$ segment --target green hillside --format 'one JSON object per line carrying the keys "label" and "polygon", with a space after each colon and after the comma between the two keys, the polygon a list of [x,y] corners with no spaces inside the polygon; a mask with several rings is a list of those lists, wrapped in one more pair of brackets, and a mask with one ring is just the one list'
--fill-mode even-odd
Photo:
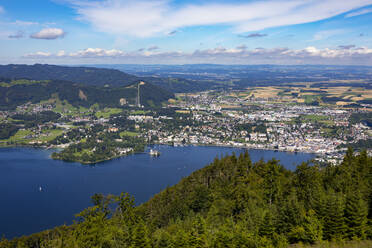
{"label": "green hillside", "polygon": [[[136,104],[137,90],[138,82],[122,87],[91,86],[58,80],[39,81],[29,80],[1,80],[0,85],[0,110],[14,109],[18,106],[29,102],[36,103],[49,99],[56,96],[62,101],[66,100],[72,105],[76,107],[80,106],[87,107],[98,104],[102,107],[119,107],[123,105]],[[148,83],[140,86],[140,104],[146,106],[156,106],[160,107],[162,103],[175,96],[173,94],[161,88]],[[121,99],[125,99],[125,101],[120,101]]]}
{"label": "green hillside", "polygon": [[125,73],[121,71],[113,69],[89,67],[84,67],[62,66],[43,64],[28,65],[16,64],[12,64],[8,65],[0,65],[0,77],[7,78],[14,80],[18,79],[41,80],[50,80],[67,81],[90,86],[105,86],[120,87],[127,86],[142,80],[143,81],[150,83],[171,92],[191,92],[207,90],[213,88],[219,87],[221,85],[211,82],[203,82],[184,79],[152,77],[139,77]]}
{"label": "green hillside", "polygon": [[208,166],[195,172],[175,185],[164,190],[142,205],[135,207],[133,199],[125,193],[118,196],[108,196],[96,195],[92,197],[94,205],[77,215],[77,221],[74,225],[60,227],[40,233],[0,243],[0,247],[253,247],[290,247],[290,244],[298,244],[291,247],[303,247],[299,244],[313,245],[317,247],[370,247],[371,241],[359,241],[372,239],[372,157],[367,156],[366,151],[356,156],[350,149],[340,165],[321,168],[304,164],[300,165],[295,172],[288,171],[274,159],[266,163],[262,161],[252,164],[247,152],[238,157],[234,155],[216,159]]}
{"label": "green hillside", "polygon": [[45,80],[58,80],[69,81],[82,84],[102,86],[106,85],[115,86],[126,86],[136,82],[140,79],[136,77],[117,70],[88,67],[83,67],[61,66],[42,64],[29,65],[15,64],[11,64],[9,65],[0,65],[0,76],[5,78],[16,79]]}

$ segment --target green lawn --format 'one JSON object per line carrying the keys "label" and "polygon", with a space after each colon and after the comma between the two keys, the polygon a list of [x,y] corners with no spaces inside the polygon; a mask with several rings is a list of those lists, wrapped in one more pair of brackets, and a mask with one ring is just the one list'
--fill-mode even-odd
{"label": "green lawn", "polygon": [[304,95],[303,97],[305,101],[306,104],[310,104],[319,100],[319,96],[315,95]]}
{"label": "green lawn", "polygon": [[53,110],[54,112],[63,113],[67,113],[71,114],[75,113],[79,113],[78,109],[73,106],[66,101],[62,101],[57,98],[56,101],[56,106]]}
{"label": "green lawn", "polygon": [[127,136],[134,137],[139,135],[140,134],[136,132],[126,131],[122,131],[124,132],[120,132],[120,136],[122,137]]}
{"label": "green lawn", "polygon": [[112,115],[121,113],[122,111],[122,109],[118,108],[105,108],[104,110],[96,112],[95,115],[98,118],[108,118]]}
{"label": "green lawn", "polygon": [[7,142],[23,142],[30,141],[30,139],[26,139],[24,138],[25,136],[33,134],[30,130],[18,130],[18,132],[16,134],[9,138],[4,140],[2,140],[0,141]]}
{"label": "green lawn", "polygon": [[131,114],[136,115],[144,115],[150,111],[138,110],[136,111],[131,112]]}
{"label": "green lawn", "polygon": [[63,130],[61,129],[55,129],[51,130],[47,130],[43,131],[43,134],[45,134],[48,136],[41,136],[36,140],[46,141],[50,141],[54,139],[58,136],[62,134],[63,132]]}
{"label": "green lawn", "polygon": [[305,115],[303,116],[304,120],[311,121],[323,121],[328,120],[329,117],[328,116],[320,115]]}
{"label": "green lawn", "polygon": [[9,87],[17,85],[28,85],[44,83],[50,82],[47,80],[40,81],[28,80],[22,79],[20,80],[14,80],[10,83],[2,82],[0,82],[0,87]]}

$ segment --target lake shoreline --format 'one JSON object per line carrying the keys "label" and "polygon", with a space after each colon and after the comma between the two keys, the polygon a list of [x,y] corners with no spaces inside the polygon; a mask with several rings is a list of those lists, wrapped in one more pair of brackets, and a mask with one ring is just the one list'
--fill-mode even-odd
{"label": "lake shoreline", "polygon": [[[93,165],[98,164],[116,159],[129,156],[131,155],[140,154],[146,153],[146,148],[156,145],[166,146],[173,147],[185,147],[189,146],[202,147],[214,147],[231,148],[238,149],[255,150],[259,150],[279,152],[284,152],[292,154],[300,153],[309,154],[316,156],[318,156],[318,153],[303,151],[294,151],[277,149],[262,147],[258,148],[246,146],[221,145],[219,144],[205,144],[201,143],[195,144],[180,144],[174,145],[176,144],[158,143],[155,143],[147,145],[144,151],[140,152],[133,152],[128,154],[124,154],[107,158],[108,159],[103,159],[96,161],[71,160],[61,159],[57,157],[53,157],[51,153],[50,157],[51,159],[71,163],[79,163],[83,165]],[[8,145],[4,146],[0,145],[0,149],[3,148],[31,148],[49,150],[54,149],[52,150],[62,149],[57,146],[47,146],[43,145],[39,146],[34,144],[33,145],[27,144],[16,144],[14,145]]]}
{"label": "lake shoreline", "polygon": [[[145,149],[141,152],[133,152],[116,156],[111,157],[92,162],[93,161],[73,160],[67,160],[61,159],[57,157],[53,157],[53,153],[49,157],[53,160],[57,160],[69,163],[79,163],[83,165],[94,165],[109,161],[120,158],[138,154],[146,154],[146,148],[151,147],[156,145],[174,147],[186,147],[190,146],[197,147],[215,147],[228,148],[239,149],[265,151],[283,152],[291,154],[303,153],[304,154],[310,154],[316,156],[320,155],[318,153],[301,151],[295,151],[276,149],[263,147],[261,148],[257,148],[246,146],[221,145],[219,144],[205,144],[201,143],[195,144],[181,144],[179,145],[163,143],[155,143],[151,144],[148,144]],[[44,146],[21,144],[15,144],[17,145],[0,146],[0,148],[32,148],[46,150],[52,150],[50,149],[57,150],[62,149],[57,146]]]}

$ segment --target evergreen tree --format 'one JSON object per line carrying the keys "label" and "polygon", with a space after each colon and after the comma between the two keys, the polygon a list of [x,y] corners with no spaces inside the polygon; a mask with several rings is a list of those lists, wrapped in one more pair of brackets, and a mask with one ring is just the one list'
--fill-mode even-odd
{"label": "evergreen tree", "polygon": [[304,219],[304,224],[303,224],[305,232],[305,237],[304,242],[312,244],[322,240],[323,232],[323,227],[321,221],[318,219],[314,210],[309,210],[306,215]]}
{"label": "evergreen tree", "polygon": [[83,248],[97,248],[101,247],[104,239],[105,221],[106,217],[104,212],[100,211],[98,206],[94,206],[87,209],[83,211],[76,216],[80,218],[80,222],[74,230],[73,235],[77,246]]}
{"label": "evergreen tree", "polygon": [[212,247],[215,248],[227,248],[234,247],[233,244],[233,239],[232,232],[224,228],[220,230],[214,235],[214,238]]}
{"label": "evergreen tree", "polygon": [[359,191],[355,191],[357,192],[349,193],[346,199],[345,212],[345,218],[347,226],[346,234],[349,239],[358,238],[364,238],[367,230],[367,224],[368,220],[367,218],[368,212],[367,203],[363,200]]}
{"label": "evergreen tree", "polygon": [[158,237],[157,241],[155,246],[158,248],[171,248],[175,247],[173,245],[172,239],[168,232],[164,231],[162,231],[160,235],[160,237]]}
{"label": "evergreen tree", "polygon": [[175,238],[174,236],[173,246],[176,248],[188,248],[189,246],[189,239],[190,239],[186,232],[182,229],[179,229],[176,233]]}
{"label": "evergreen tree", "polygon": [[324,232],[323,232],[325,240],[341,240],[344,238],[345,232],[346,227],[344,217],[344,208],[342,200],[340,196],[334,193],[331,193],[327,200],[328,200],[326,204],[326,210],[324,220]]}
{"label": "evergreen tree", "polygon": [[206,247],[205,224],[205,222],[203,218],[199,215],[198,214],[195,218],[189,239],[189,247],[194,248],[202,248]]}
{"label": "evergreen tree", "polygon": [[262,223],[261,224],[259,230],[259,235],[261,236],[265,236],[271,239],[273,236],[275,232],[275,226],[273,222],[273,218],[271,210],[270,210],[266,212]]}
{"label": "evergreen tree", "polygon": [[347,150],[346,154],[343,160],[343,164],[344,164],[348,166],[352,166],[352,165],[354,161],[354,152],[351,146],[349,146]]}
{"label": "evergreen tree", "polygon": [[146,227],[143,221],[138,221],[140,222],[136,225],[132,234],[132,239],[131,248],[139,248],[137,247],[146,248],[150,248],[151,246],[150,241],[148,237],[148,232]]}

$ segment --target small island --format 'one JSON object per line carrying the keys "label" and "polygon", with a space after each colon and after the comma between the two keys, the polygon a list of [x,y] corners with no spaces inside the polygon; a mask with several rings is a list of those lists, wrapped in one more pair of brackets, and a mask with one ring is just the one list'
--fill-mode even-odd
{"label": "small island", "polygon": [[[54,159],[58,159],[70,162],[79,162],[83,164],[93,164],[136,153],[144,152],[146,143],[143,138],[136,136],[135,133],[123,132],[118,132],[118,128],[111,128],[107,129],[102,125],[97,125],[89,129],[82,129],[78,130],[77,135],[84,133],[84,137],[75,143],[69,144],[66,148],[59,152],[54,152],[51,157]],[[64,136],[59,139],[55,139],[54,142],[60,145],[59,143],[64,141]],[[68,139],[69,142],[72,139]]]}

